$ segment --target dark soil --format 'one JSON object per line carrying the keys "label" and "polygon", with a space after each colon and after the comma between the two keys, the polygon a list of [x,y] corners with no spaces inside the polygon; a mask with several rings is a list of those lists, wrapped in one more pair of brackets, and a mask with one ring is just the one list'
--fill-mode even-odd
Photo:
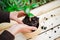
{"label": "dark soil", "polygon": [[[24,24],[26,24],[30,26],[35,26],[37,29],[39,26],[39,18],[35,16],[35,17],[30,18],[27,16],[22,20]],[[34,31],[34,30],[33,29],[33,31]]]}

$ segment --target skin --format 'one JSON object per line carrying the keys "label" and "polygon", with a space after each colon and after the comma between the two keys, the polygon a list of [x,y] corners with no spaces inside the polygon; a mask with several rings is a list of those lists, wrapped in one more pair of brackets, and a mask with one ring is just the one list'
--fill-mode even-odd
{"label": "skin", "polygon": [[19,23],[22,23],[22,21],[18,19],[19,17],[24,16],[25,16],[25,15],[24,11],[17,11],[19,12],[15,11],[13,12],[11,12],[10,15],[10,19],[11,19]]}
{"label": "skin", "polygon": [[18,18],[22,16],[26,16],[25,15],[24,11],[17,11],[19,12],[14,11],[16,12],[11,12],[10,15],[10,19],[14,20],[15,21],[19,23],[17,24],[15,24],[8,29],[6,30],[8,31],[12,34],[15,35],[19,33],[20,32],[26,33],[27,31],[27,33],[30,32],[32,31],[30,30],[36,30],[38,28],[31,26],[30,26],[23,24],[24,23],[20,20]]}

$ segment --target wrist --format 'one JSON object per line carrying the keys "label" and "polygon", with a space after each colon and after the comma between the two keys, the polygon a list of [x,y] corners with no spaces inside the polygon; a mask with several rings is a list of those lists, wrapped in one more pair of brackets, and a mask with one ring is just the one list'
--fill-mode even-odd
{"label": "wrist", "polygon": [[10,19],[13,19],[14,20],[16,15],[17,15],[18,12],[14,11],[15,12],[10,12]]}
{"label": "wrist", "polygon": [[17,31],[13,26],[10,28],[6,30],[9,31],[11,34],[16,35],[17,33]]}
{"label": "wrist", "polygon": [[7,29],[7,31],[11,33],[13,35],[17,35],[14,33],[16,32],[11,29]]}
{"label": "wrist", "polygon": [[18,27],[21,27],[16,24],[15,24],[8,29],[6,30],[8,31],[12,34],[15,35],[19,33],[20,31],[18,30],[22,29]]}

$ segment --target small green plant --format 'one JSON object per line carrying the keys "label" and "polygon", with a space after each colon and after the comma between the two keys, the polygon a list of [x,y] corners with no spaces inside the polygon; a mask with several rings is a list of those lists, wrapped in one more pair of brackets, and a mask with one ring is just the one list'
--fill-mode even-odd
{"label": "small green plant", "polygon": [[25,11],[26,14],[30,17],[34,17],[34,16],[31,12],[30,14],[30,10],[37,7],[47,3],[53,0],[1,0],[0,3],[0,8],[4,11],[10,12],[14,11],[18,11],[22,10]]}

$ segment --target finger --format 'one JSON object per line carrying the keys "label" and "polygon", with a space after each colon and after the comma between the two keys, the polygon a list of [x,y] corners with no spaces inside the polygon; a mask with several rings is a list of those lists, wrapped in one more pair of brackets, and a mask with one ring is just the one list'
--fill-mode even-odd
{"label": "finger", "polygon": [[28,30],[37,30],[37,28],[35,27],[30,26],[26,28],[30,29]]}
{"label": "finger", "polygon": [[18,17],[20,17],[26,15],[24,11],[18,11]]}
{"label": "finger", "polygon": [[22,29],[24,30],[20,30],[20,32],[25,33],[30,33],[32,31],[28,29]]}
{"label": "finger", "polygon": [[20,24],[24,23],[19,19],[17,18],[15,19],[14,20]]}

